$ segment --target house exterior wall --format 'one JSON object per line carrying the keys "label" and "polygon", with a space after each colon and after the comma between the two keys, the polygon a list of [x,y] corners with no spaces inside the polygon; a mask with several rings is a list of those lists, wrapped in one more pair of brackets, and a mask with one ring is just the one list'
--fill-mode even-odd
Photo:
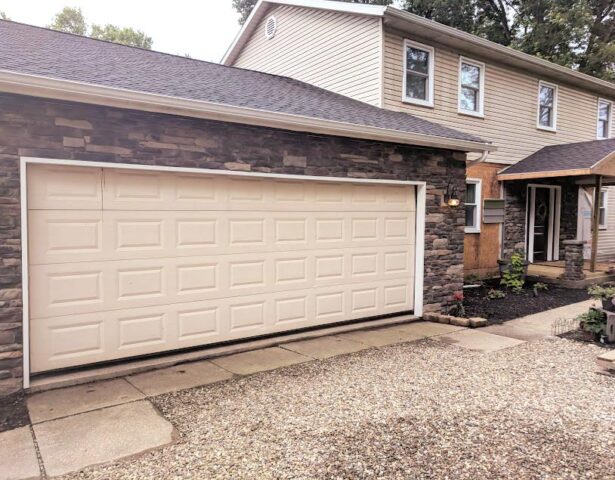
{"label": "house exterior wall", "polygon": [[465,187],[463,155],[450,151],[310,134],[205,120],[111,108],[0,93],[0,395],[21,386],[23,352],[22,303],[20,197],[20,156],[121,163],[320,176],[426,181],[426,211],[424,293],[425,311],[447,310],[454,294],[463,285],[464,209],[443,206],[442,196],[449,182],[453,183],[463,197]]}
{"label": "house exterior wall", "polygon": [[[557,131],[553,132],[536,128],[539,80],[552,82],[547,78],[540,78],[509,67],[501,66],[467,54],[463,55],[485,63],[484,119],[458,113],[459,67],[460,53],[441,47],[427,39],[415,38],[407,34],[385,29],[384,94],[384,108],[409,113],[480,137],[495,144],[499,150],[488,155],[488,162],[508,164],[515,163],[547,145],[596,140],[598,98],[596,94],[561,84],[558,85]],[[403,49],[404,39],[414,40],[435,47],[434,104],[432,108],[402,102],[403,76]]]}
{"label": "house exterior wall", "polygon": [[[500,224],[484,224],[481,217],[481,233],[469,233],[465,235],[464,260],[464,267],[466,276],[472,275],[482,278],[491,277],[498,273],[497,261],[500,256],[500,244],[501,228]],[[486,199],[501,199],[501,186],[497,179],[497,172],[501,169],[501,165],[484,163],[467,168],[467,178],[481,178],[481,203]]]}
{"label": "house exterior wall", "polygon": [[[380,18],[288,6],[280,6],[271,10],[258,25],[235,62],[233,66],[291,77],[374,105],[379,105],[381,98],[381,87],[382,41],[381,22]],[[265,22],[273,14],[277,21],[277,31],[274,37],[270,39],[265,38]]]}

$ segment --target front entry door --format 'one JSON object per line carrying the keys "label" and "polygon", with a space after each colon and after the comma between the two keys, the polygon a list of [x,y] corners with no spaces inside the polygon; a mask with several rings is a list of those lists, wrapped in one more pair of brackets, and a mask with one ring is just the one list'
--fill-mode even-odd
{"label": "front entry door", "polygon": [[550,218],[550,190],[545,188],[537,188],[535,195],[535,202],[533,255],[533,261],[548,261],[548,253]]}
{"label": "front entry door", "polygon": [[556,186],[529,185],[528,190],[527,247],[527,259],[532,262],[559,260],[559,241],[561,189]]}

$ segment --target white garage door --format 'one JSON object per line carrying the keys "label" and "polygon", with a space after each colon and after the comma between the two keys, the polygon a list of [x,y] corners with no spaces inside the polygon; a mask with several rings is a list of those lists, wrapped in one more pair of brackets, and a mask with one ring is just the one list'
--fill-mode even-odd
{"label": "white garage door", "polygon": [[415,190],[414,186],[307,181],[60,166],[35,165],[28,167],[29,261],[29,297],[32,373],[42,371],[190,347],[355,319],[412,310],[414,289]]}

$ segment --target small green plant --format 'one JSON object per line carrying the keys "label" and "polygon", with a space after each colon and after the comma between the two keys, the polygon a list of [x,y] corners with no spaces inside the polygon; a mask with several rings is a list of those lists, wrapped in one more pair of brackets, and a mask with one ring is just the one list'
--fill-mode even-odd
{"label": "small green plant", "polygon": [[548,285],[544,283],[540,282],[536,282],[533,286],[533,292],[535,297],[538,297],[540,291],[544,291],[548,290]]}
{"label": "small green plant", "polygon": [[615,287],[610,285],[606,286],[594,285],[588,288],[588,293],[592,299],[597,300],[606,300],[615,297]]}
{"label": "small green plant", "polygon": [[495,289],[490,289],[487,294],[487,298],[491,300],[506,298],[506,294],[504,291]]}
{"label": "small green plant", "polygon": [[596,309],[591,308],[589,311],[575,318],[580,321],[580,328],[584,331],[590,333],[594,335],[594,337],[598,338],[604,334],[606,330],[606,315],[602,312]]}
{"label": "small green plant", "polygon": [[500,282],[502,286],[511,289],[513,293],[518,294],[522,292],[525,281],[525,272],[524,257],[522,252],[516,251],[518,252],[513,253],[508,267],[503,274]]}

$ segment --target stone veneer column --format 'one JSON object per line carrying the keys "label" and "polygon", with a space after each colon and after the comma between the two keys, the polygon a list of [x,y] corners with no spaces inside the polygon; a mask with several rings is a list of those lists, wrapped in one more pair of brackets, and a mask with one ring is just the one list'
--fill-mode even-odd
{"label": "stone veneer column", "polygon": [[586,242],[582,240],[567,240],[563,242],[565,253],[565,270],[562,279],[567,280],[582,280],[586,277],[583,271],[584,262],[583,253],[583,247]]}

